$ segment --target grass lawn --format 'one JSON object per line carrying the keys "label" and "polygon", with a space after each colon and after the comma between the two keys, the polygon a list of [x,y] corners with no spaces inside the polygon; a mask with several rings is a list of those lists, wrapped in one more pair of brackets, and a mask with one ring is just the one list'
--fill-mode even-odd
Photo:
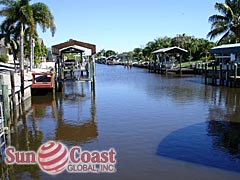
{"label": "grass lawn", "polygon": [[197,60],[199,61],[194,61],[188,62],[190,61],[186,62],[182,62],[181,65],[183,67],[189,67],[191,65],[195,65],[197,63],[201,63],[203,61]]}

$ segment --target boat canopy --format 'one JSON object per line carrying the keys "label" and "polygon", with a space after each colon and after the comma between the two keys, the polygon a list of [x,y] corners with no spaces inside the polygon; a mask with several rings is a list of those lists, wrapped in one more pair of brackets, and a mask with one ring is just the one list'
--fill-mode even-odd
{"label": "boat canopy", "polygon": [[156,50],[157,51],[152,52],[152,54],[167,53],[180,53],[178,54],[188,53],[188,51],[179,47],[175,47],[177,46],[174,47],[164,48]]}

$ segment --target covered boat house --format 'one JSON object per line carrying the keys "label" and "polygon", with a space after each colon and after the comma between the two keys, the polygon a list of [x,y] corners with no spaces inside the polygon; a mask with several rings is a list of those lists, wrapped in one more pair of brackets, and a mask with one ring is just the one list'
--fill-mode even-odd
{"label": "covered boat house", "polygon": [[240,82],[240,75],[239,77],[240,71],[240,67],[239,69],[240,61],[240,43],[235,43],[237,44],[227,44],[214,47],[210,49],[210,53],[215,55],[215,60],[211,65],[211,69],[208,68],[206,63],[205,70],[205,83],[207,83],[209,78],[210,79],[212,80],[212,84],[216,85],[218,81],[220,85],[224,85],[234,87],[232,86],[237,87],[237,86]]}
{"label": "covered boat house", "polygon": [[[95,60],[94,56],[96,53],[96,45],[71,39],[70,40],[63,43],[57,44],[52,46],[52,53],[55,59],[55,62],[56,78],[59,88],[57,89],[61,89],[61,85],[64,80],[66,80],[66,75],[70,73],[70,79],[74,80],[89,81],[93,83],[94,85],[95,77]],[[67,53],[73,53],[79,56],[80,57],[80,61],[72,60],[66,60],[63,55]],[[83,56],[84,50],[85,49],[89,50],[91,51],[90,55],[86,56]]]}
{"label": "covered boat house", "polygon": [[[170,72],[169,70],[173,71],[182,75],[182,65],[181,67],[182,59],[182,55],[188,53],[188,51],[179,47],[178,47],[174,46],[176,47],[163,48],[152,52],[153,55],[155,55],[154,60],[154,62],[151,62],[149,66],[149,70],[150,72],[152,71],[156,72],[165,73]],[[175,68],[174,67],[174,63],[177,61],[179,61],[179,67]]]}

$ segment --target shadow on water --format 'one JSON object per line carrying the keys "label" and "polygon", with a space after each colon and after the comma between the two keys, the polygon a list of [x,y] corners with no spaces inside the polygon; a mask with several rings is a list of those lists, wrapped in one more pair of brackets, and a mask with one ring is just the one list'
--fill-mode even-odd
{"label": "shadow on water", "polygon": [[205,97],[204,101],[208,101],[208,117],[206,122],[195,124],[173,132],[161,141],[157,149],[157,155],[179,160],[222,169],[231,171],[240,172],[240,118],[240,93],[235,89],[229,89],[226,92],[226,88],[207,88],[205,92]]}
{"label": "shadow on water", "polygon": [[201,123],[190,126],[176,131],[167,136],[159,145],[157,151],[157,155],[175,159],[217,168],[233,171],[240,172],[240,133],[240,124],[236,124],[227,122],[221,122],[211,121],[209,122]]}

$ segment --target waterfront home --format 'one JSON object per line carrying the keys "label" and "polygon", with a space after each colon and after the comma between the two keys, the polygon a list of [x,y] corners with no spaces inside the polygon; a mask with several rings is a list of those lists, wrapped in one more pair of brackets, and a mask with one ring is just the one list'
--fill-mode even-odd
{"label": "waterfront home", "polygon": [[227,44],[219,46],[214,47],[210,49],[210,53],[215,55],[215,56],[216,61],[219,65],[221,62],[223,70],[224,69],[226,69],[226,65],[228,64],[232,64],[236,63],[239,67],[240,63],[240,43],[235,43],[237,44]]}

